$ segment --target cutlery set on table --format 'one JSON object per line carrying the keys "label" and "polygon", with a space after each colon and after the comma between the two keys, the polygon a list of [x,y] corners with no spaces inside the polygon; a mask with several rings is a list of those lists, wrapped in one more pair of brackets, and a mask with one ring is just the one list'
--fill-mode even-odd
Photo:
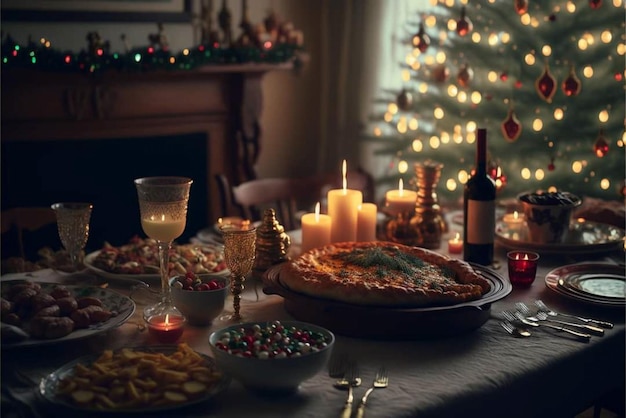
{"label": "cutlery set on table", "polygon": [[[585,342],[589,342],[593,336],[604,336],[605,330],[613,328],[612,323],[592,318],[587,318],[564,313],[557,312],[549,308],[540,300],[536,300],[534,304],[536,308],[534,311],[525,304],[521,302],[515,304],[516,311],[501,311],[502,320],[500,324],[508,333],[515,337],[530,337],[532,334],[529,327],[534,328],[546,327],[557,331],[571,335],[577,339]],[[559,317],[569,318],[569,320],[556,319]]]}
{"label": "cutlery set on table", "polygon": [[[340,418],[350,418],[353,412],[354,394],[354,388],[361,386],[362,382],[358,365],[356,362],[350,361],[346,355],[342,354],[333,358],[329,365],[329,377],[339,379],[334,382],[334,387],[341,390],[347,390],[348,394]],[[363,395],[360,400],[355,413],[355,418],[363,418],[365,409],[369,395],[376,389],[380,389],[388,387],[389,383],[388,373],[385,367],[381,366],[378,370],[370,386]]]}

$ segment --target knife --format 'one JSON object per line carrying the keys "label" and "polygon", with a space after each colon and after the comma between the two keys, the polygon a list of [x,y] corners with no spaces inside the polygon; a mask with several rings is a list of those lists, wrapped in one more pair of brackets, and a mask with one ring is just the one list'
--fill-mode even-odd
{"label": "knife", "polygon": [[559,331],[568,333],[575,336],[582,341],[589,342],[591,338],[590,334],[583,333],[573,330],[564,327],[546,323],[539,323],[528,320],[521,315],[516,315],[516,317],[522,322],[527,325],[534,327],[538,327],[543,326],[554,329]]}

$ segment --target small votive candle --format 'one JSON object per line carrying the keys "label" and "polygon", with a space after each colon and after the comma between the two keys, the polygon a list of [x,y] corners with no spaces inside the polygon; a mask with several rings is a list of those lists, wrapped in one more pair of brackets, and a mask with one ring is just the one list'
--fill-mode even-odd
{"label": "small votive candle", "polygon": [[508,269],[510,282],[514,285],[525,287],[530,286],[535,280],[539,254],[534,252],[517,250],[518,251],[511,251],[507,253]]}
{"label": "small votive candle", "polygon": [[451,254],[458,254],[462,253],[463,247],[463,242],[460,238],[460,234],[457,232],[454,238],[448,240],[448,252]]}
{"label": "small votive candle", "polygon": [[181,316],[175,316],[168,314],[163,315],[156,315],[151,317],[146,320],[149,332],[149,334],[162,343],[175,343],[182,335],[184,326],[185,318]]}
{"label": "small votive candle", "polygon": [[503,220],[509,230],[514,231],[519,231],[524,223],[524,216],[519,214],[516,210],[512,213],[508,213],[504,215]]}

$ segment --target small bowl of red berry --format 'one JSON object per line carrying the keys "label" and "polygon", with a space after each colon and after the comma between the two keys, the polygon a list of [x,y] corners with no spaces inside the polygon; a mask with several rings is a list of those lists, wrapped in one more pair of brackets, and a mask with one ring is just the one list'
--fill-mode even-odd
{"label": "small bowl of red berry", "polygon": [[201,326],[210,325],[215,318],[223,311],[226,299],[229,293],[229,278],[223,275],[186,273],[186,275],[173,277],[170,282],[172,301],[185,317],[190,325]]}

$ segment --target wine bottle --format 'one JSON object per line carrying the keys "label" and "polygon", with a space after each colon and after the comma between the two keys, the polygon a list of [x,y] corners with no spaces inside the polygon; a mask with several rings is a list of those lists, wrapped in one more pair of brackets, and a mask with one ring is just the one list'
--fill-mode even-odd
{"label": "wine bottle", "polygon": [[468,180],[464,189],[464,235],[463,256],[465,261],[472,262],[483,265],[489,265],[493,262],[494,250],[495,218],[495,200],[496,190],[494,180],[488,175],[486,167],[487,153],[487,133],[485,128],[477,129],[477,145],[475,173]]}

